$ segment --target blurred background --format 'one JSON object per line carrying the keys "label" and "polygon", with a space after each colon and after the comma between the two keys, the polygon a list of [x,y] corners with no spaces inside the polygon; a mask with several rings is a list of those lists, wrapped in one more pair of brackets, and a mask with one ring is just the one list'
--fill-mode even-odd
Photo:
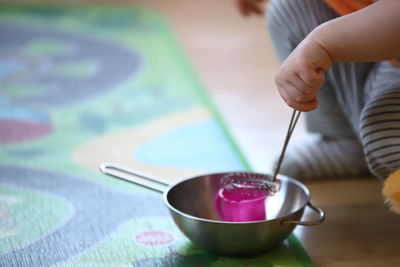
{"label": "blurred background", "polygon": [[[115,6],[138,6],[145,7],[158,11],[168,22],[198,79],[211,98],[237,144],[254,170],[264,172],[271,172],[274,161],[280,151],[290,118],[291,111],[281,99],[275,87],[273,79],[279,65],[269,38],[264,17],[253,15],[249,17],[243,17],[240,13],[236,0],[222,0],[214,1],[210,0],[196,1],[174,0],[118,0],[111,3]],[[46,0],[36,1],[21,0],[17,1],[2,1],[2,3],[29,3],[55,5],[72,5],[83,4],[110,5],[110,1],[93,0],[79,1],[50,1]],[[292,145],[306,137],[302,120],[301,119],[291,140]]]}
{"label": "blurred background", "polygon": [[[291,111],[281,99],[274,85],[274,77],[279,64],[270,41],[264,16],[243,17],[240,13],[236,0],[222,0],[214,1],[210,0],[196,1],[173,0],[163,1],[151,0],[149,1],[130,1],[136,4],[147,6],[160,11],[168,20],[182,47],[192,64],[200,80],[216,105],[235,140],[255,171],[271,172],[273,162],[280,151],[290,118]],[[304,123],[300,121],[293,136],[291,145],[305,138]],[[119,1],[123,3],[129,1]]]}

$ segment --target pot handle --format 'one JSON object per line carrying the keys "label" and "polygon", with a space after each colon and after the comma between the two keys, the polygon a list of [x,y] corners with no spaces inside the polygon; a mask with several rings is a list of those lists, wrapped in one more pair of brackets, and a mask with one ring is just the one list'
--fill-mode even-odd
{"label": "pot handle", "polygon": [[[163,193],[165,191],[158,186],[155,184],[161,185],[165,189],[169,184],[158,178],[129,168],[119,164],[106,162],[101,164],[99,168],[102,173],[124,180],[144,187]],[[134,178],[136,177],[140,177],[142,179]]]}
{"label": "pot handle", "polygon": [[313,221],[295,221],[286,219],[281,221],[281,224],[287,223],[299,225],[306,226],[312,226],[321,224],[325,219],[325,214],[323,210],[312,205],[311,202],[308,202],[307,205],[308,206],[312,209],[319,214],[319,218],[317,220]]}

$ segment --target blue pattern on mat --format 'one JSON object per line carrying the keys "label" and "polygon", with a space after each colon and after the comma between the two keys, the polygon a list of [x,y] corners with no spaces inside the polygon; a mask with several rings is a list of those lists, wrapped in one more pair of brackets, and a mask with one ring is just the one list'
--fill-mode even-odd
{"label": "blue pattern on mat", "polygon": [[135,152],[133,156],[136,161],[151,165],[193,169],[201,169],[210,172],[217,172],[231,170],[238,170],[238,168],[242,168],[242,164],[235,153],[232,147],[226,139],[217,122],[213,120],[204,120],[185,125],[175,129],[165,134],[156,137],[142,144]]}

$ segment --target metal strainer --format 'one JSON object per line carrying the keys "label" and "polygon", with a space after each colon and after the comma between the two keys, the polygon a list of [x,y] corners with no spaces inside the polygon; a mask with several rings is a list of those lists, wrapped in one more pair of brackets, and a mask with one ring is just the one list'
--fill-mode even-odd
{"label": "metal strainer", "polygon": [[[302,111],[293,110],[289,125],[284,142],[281,153],[279,158],[273,175],[248,173],[236,172],[230,173],[221,179],[221,186],[227,190],[231,190],[234,188],[268,190],[269,195],[272,195],[279,191],[280,186],[280,182],[276,179],[281,167],[285,154],[288,144],[297,122]],[[243,191],[247,193],[250,191],[248,190]]]}

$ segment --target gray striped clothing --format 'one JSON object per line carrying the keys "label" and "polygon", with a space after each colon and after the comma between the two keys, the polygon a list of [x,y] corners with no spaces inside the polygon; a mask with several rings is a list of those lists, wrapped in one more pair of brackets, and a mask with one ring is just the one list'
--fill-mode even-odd
{"label": "gray striped clothing", "polygon": [[[308,162],[303,162],[311,172],[323,174],[327,164],[340,166],[341,161],[348,165],[352,161],[342,160],[350,157],[359,157],[359,169],[366,162],[371,172],[376,176],[383,179],[396,170],[400,168],[400,68],[385,61],[368,63],[354,62],[335,62],[326,73],[326,81],[319,93],[318,98],[319,105],[317,110],[306,113],[306,122],[309,132],[320,133],[325,139],[338,140],[337,146],[331,146],[331,151],[323,151],[323,146],[315,146],[306,152],[310,155],[298,155],[298,161],[308,157]],[[339,16],[321,0],[271,0],[267,8],[267,23],[273,44],[280,59],[284,60],[303,39],[318,25]],[[313,156],[328,160],[327,161],[313,160]],[[333,152],[334,158],[325,156]]]}

